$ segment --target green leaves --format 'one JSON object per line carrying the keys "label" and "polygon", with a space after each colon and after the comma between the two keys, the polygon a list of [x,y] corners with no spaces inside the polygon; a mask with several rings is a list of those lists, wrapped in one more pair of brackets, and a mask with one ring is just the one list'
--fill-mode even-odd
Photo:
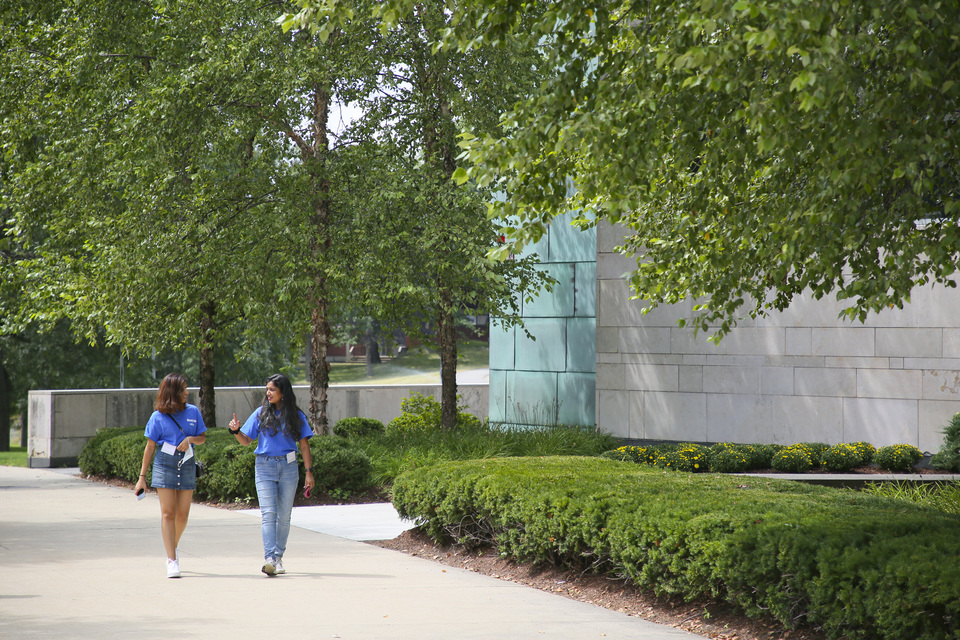
{"label": "green leaves", "polygon": [[[557,72],[503,116],[504,134],[464,140],[462,153],[474,165],[457,174],[457,180],[498,186],[508,197],[494,204],[492,214],[511,220],[507,242],[515,252],[540,234],[552,218],[571,209],[585,211],[583,218],[625,222],[633,233],[623,249],[642,257],[631,280],[639,296],[658,304],[691,297],[709,299],[695,321],[699,327],[723,320],[721,334],[739,315],[755,316],[786,307],[795,296],[836,294],[849,302],[853,316],[903,303],[917,282],[949,282],[958,259],[957,226],[960,176],[960,89],[955,83],[960,45],[960,8],[890,0],[868,8],[849,2],[740,1],[731,5],[697,0],[601,8],[576,0],[526,15],[523,33]],[[480,24],[494,38],[517,25],[517,5],[507,0],[476,0],[458,6],[459,24]],[[465,33],[455,28],[447,40],[454,43]]]}

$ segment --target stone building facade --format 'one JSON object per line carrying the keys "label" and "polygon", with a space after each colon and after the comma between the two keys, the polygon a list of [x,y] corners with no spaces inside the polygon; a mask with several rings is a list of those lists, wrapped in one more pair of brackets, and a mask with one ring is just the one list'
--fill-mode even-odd
{"label": "stone building facade", "polygon": [[[539,420],[540,424],[596,424],[602,430],[632,441],[665,441],[771,443],[868,441],[877,446],[905,443],[936,453],[942,440],[941,430],[960,409],[960,292],[935,285],[916,289],[908,306],[871,315],[864,324],[838,319],[843,305],[833,300],[797,299],[789,309],[762,319],[743,321],[717,345],[677,324],[678,318],[691,316],[692,303],[661,307],[643,315],[644,301],[634,300],[623,275],[634,268],[634,260],[614,252],[625,230],[604,223],[591,232],[578,232],[561,219],[554,222],[547,237],[534,248],[561,284],[525,310],[528,328],[538,339],[533,343],[520,332],[491,331],[490,420],[512,423],[537,423],[522,416],[539,414],[534,408],[558,405],[559,420]],[[587,291],[591,274],[595,274],[593,294]]]}

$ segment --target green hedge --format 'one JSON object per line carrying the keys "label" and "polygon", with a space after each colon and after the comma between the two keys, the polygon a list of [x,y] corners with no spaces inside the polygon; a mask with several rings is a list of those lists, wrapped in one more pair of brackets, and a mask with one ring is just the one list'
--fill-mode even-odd
{"label": "green hedge", "polygon": [[830,638],[877,639],[921,638],[928,640],[960,638],[960,566],[952,560],[960,556],[960,517],[870,495],[762,477],[745,479],[711,474],[676,473],[597,458],[550,457],[450,462],[401,474],[393,487],[393,502],[401,516],[418,520],[434,539],[476,544],[495,543],[502,556],[585,569],[590,567],[627,578],[660,594],[677,594],[689,599],[708,595],[734,603],[752,616],[772,615],[786,626],[822,626]]}
{"label": "green hedge", "polygon": [[[194,447],[197,459],[205,465],[206,472],[198,479],[195,495],[198,499],[224,502],[250,501],[256,498],[254,445],[243,446],[225,429],[209,429],[205,444]],[[346,438],[317,436],[310,439],[314,476],[318,489],[347,495],[363,491],[372,485],[372,467],[369,457]],[[139,473],[146,441],[143,427],[103,429],[88,442],[82,451],[78,461],[83,474],[121,478],[135,483]],[[304,474],[301,460],[301,485]]]}

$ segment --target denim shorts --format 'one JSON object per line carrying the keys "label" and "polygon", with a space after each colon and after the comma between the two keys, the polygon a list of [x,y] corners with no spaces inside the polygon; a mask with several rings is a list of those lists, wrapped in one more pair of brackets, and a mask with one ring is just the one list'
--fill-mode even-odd
{"label": "denim shorts", "polygon": [[151,484],[152,488],[165,488],[179,490],[196,490],[196,458],[192,457],[184,462],[184,452],[177,451],[174,455],[165,454],[159,447],[154,457]]}

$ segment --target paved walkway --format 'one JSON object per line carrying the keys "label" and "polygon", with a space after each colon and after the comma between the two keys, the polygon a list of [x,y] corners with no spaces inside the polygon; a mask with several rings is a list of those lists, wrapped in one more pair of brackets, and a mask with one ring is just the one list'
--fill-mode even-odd
{"label": "paved walkway", "polygon": [[543,638],[553,640],[696,640],[699,636],[508,582],[449,567],[347,538],[394,537],[407,526],[390,508],[365,506],[354,511],[321,507],[297,508],[285,559],[286,575],[269,578],[261,574],[259,523],[254,514],[195,505],[181,545],[182,579],[166,579],[159,527],[159,508],[155,493],[138,503],[130,491],[84,480],[58,470],[0,467],[0,637],[22,639],[109,638],[142,640],[178,638],[229,639],[277,637],[358,640],[522,640]]}

